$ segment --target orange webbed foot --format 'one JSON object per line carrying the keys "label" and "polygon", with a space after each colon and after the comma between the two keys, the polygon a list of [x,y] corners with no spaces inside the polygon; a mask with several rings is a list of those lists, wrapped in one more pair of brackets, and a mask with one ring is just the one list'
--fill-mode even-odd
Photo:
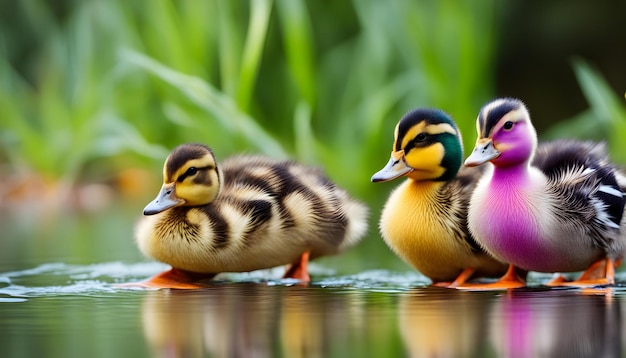
{"label": "orange webbed foot", "polygon": [[118,287],[122,287],[155,288],[190,289],[197,289],[207,287],[201,282],[211,280],[216,274],[207,274],[191,272],[173,268],[171,270],[160,273],[144,281],[138,282],[133,282],[116,285]]}
{"label": "orange webbed foot", "polygon": [[547,283],[546,282],[545,286],[553,287],[557,287],[560,286],[564,283],[568,282],[567,278],[560,274],[558,274]]}
{"label": "orange webbed foot", "polygon": [[455,288],[464,284],[472,277],[475,272],[475,268],[466,268],[456,277],[454,281],[450,282],[441,281],[433,282],[430,286],[438,287],[451,288]]}
{"label": "orange webbed foot", "polygon": [[596,261],[575,280],[570,282],[565,281],[563,282],[548,283],[547,285],[553,287],[557,287],[561,286],[570,287],[587,288],[601,286],[609,286],[615,284],[615,268],[620,264],[613,259],[609,258],[603,258],[603,259]]}
{"label": "orange webbed foot", "polygon": [[299,280],[305,282],[310,282],[310,276],[308,272],[308,263],[310,254],[311,253],[307,251],[302,254],[298,261],[290,265],[283,276],[283,278],[291,278]]}
{"label": "orange webbed foot", "polygon": [[468,283],[464,283],[457,286],[455,288],[463,290],[490,291],[488,290],[505,290],[525,287],[526,283],[525,277],[527,272],[525,271],[521,271],[514,266],[510,264],[508,269],[504,276],[503,276],[495,282],[491,283],[480,284]]}
{"label": "orange webbed foot", "polygon": [[453,288],[455,288],[463,285],[473,276],[475,272],[475,268],[465,268],[457,277],[448,287]]}

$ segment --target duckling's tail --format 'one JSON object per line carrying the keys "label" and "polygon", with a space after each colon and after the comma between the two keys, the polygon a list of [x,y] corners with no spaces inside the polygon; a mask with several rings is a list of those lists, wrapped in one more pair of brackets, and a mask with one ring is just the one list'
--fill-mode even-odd
{"label": "duckling's tail", "polygon": [[360,241],[367,232],[368,228],[368,223],[369,209],[363,204],[354,200],[346,200],[344,209],[347,217],[347,225],[344,239],[340,245],[338,250],[342,251],[353,246]]}

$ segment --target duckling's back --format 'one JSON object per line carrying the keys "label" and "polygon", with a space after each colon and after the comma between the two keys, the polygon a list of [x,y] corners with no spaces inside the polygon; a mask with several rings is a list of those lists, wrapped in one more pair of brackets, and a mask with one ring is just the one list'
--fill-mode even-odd
{"label": "duckling's back", "polygon": [[263,245],[264,240],[272,241],[272,238],[284,237],[282,245],[309,246],[312,258],[337,253],[357,243],[367,231],[367,220],[368,210],[364,205],[350,198],[347,192],[337,186],[318,168],[303,165],[293,161],[280,161],[258,156],[237,156],[225,160],[221,167],[224,180],[220,194],[214,203],[216,208],[222,206],[227,202],[242,212],[251,213],[255,220],[251,224],[255,226],[247,229],[251,232],[244,238],[252,245]]}

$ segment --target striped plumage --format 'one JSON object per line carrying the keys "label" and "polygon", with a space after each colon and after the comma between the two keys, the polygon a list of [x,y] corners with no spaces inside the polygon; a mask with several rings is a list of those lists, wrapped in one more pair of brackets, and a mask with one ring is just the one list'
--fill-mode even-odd
{"label": "striped plumage", "polygon": [[183,144],[172,151],[164,164],[164,183],[159,196],[144,209],[146,216],[137,225],[136,238],[140,250],[147,256],[171,265],[176,269],[198,273],[243,272],[289,264],[297,264],[304,253],[309,253],[311,258],[336,254],[357,243],[367,230],[367,208],[351,198],[326,177],[321,170],[291,161],[279,161],[257,156],[238,156],[227,159],[220,166],[209,148],[199,144]]}
{"label": "striped plumage", "polygon": [[[479,165],[489,161],[494,164],[491,172],[481,179],[472,197],[468,218],[470,229],[477,241],[495,257],[528,271],[553,272],[566,272],[581,271],[593,266],[592,270],[583,275],[575,284],[613,284],[613,264],[623,258],[626,245],[626,220],[622,220],[624,212],[626,180],[610,161],[603,144],[562,139],[537,146],[537,136],[526,107],[517,99],[497,99],[483,107],[477,119],[478,139],[473,153],[466,161],[466,165]],[[598,275],[598,265],[607,266],[606,272]]]}
{"label": "striped plumage", "polygon": [[468,231],[466,214],[472,191],[482,172],[482,168],[464,168],[459,171],[463,158],[461,136],[453,120],[443,111],[432,109],[418,109],[408,113],[400,120],[395,129],[393,150],[388,164],[371,178],[375,182],[388,181],[403,176],[408,178],[391,193],[383,210],[380,221],[380,230],[383,238],[390,248],[406,262],[432,280],[434,284],[457,286],[473,275],[495,277],[504,273],[506,265],[493,259],[478,246]]}

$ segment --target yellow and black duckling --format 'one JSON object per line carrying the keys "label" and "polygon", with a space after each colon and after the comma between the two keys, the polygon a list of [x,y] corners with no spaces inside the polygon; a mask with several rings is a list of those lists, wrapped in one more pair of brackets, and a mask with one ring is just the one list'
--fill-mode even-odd
{"label": "yellow and black duckling", "polygon": [[137,224],[136,241],[143,254],[172,266],[173,270],[157,275],[140,286],[188,288],[199,287],[195,282],[208,279],[221,272],[244,272],[292,264],[284,276],[309,281],[307,266],[308,260],[327,255],[337,254],[357,243],[367,231],[368,210],[364,205],[350,198],[347,192],[337,186],[325,176],[321,170],[291,161],[279,161],[257,156],[236,156],[218,164],[210,148],[200,144],[183,144],[173,150],[166,160],[163,169],[164,182],[157,198],[144,208],[145,217]]}
{"label": "yellow and black duckling", "polygon": [[417,109],[406,114],[395,127],[393,150],[388,164],[371,178],[372,182],[384,182],[403,176],[408,178],[391,193],[383,210],[380,222],[380,230],[384,240],[392,250],[406,262],[433,281],[436,285],[454,287],[462,284],[473,276],[497,277],[505,272],[507,266],[488,255],[474,240],[467,227],[467,212],[472,191],[483,171],[467,168],[460,169],[463,161],[463,150],[460,132],[451,117],[442,111],[435,109]]}

